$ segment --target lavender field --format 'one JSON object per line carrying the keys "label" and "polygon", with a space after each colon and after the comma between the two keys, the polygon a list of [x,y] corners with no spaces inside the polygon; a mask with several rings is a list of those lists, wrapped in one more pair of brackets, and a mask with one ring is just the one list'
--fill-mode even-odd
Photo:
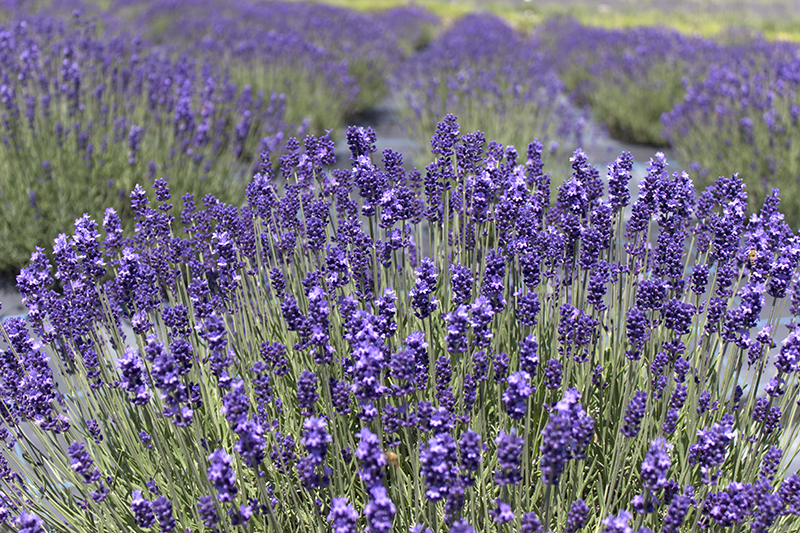
{"label": "lavender field", "polygon": [[[6,2],[0,11],[0,530],[24,533],[67,532],[598,533],[800,531],[800,45],[782,37],[794,35],[791,12],[752,0],[758,21],[733,28],[731,18],[703,4],[701,20],[727,26],[712,34],[689,31],[682,16],[696,3],[668,9],[653,1],[626,10],[616,1],[589,9],[585,3],[511,2],[470,11],[442,2],[368,10],[297,1],[142,0]],[[640,17],[660,8],[676,23],[612,29],[600,25],[611,16]]]}

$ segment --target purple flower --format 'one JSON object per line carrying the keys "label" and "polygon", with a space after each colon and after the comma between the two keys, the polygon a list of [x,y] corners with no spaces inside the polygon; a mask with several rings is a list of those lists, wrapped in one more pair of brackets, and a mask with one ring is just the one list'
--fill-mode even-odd
{"label": "purple flower", "polygon": [[387,463],[379,438],[364,427],[357,435],[360,440],[359,444],[356,450],[356,456],[360,463],[358,471],[359,475],[368,489],[382,484],[384,475],[383,470]]}
{"label": "purple flower", "polygon": [[331,393],[331,400],[337,414],[342,415],[347,415],[351,410],[350,406],[351,400],[351,384],[344,380],[338,381],[331,377],[329,380],[329,386]]}
{"label": "purple flower", "polygon": [[684,335],[689,333],[691,325],[692,318],[696,312],[696,308],[693,304],[673,298],[667,302],[663,309],[664,325],[668,328],[674,330],[676,335]]}
{"label": "purple flower", "polygon": [[473,353],[472,358],[473,367],[475,378],[477,382],[482,382],[488,379],[489,365],[488,356],[484,350],[479,350]]}
{"label": "purple flower", "polygon": [[438,301],[430,299],[432,294],[435,292],[438,276],[434,263],[428,256],[422,260],[421,264],[416,270],[416,279],[413,287],[410,292],[411,304],[417,317],[421,319],[425,319],[438,308]]}
{"label": "purple flower", "polygon": [[420,474],[424,477],[428,488],[425,494],[430,501],[437,501],[447,496],[448,488],[456,483],[458,475],[458,465],[455,441],[449,433],[442,433],[430,439],[426,446],[420,442]]}
{"label": "purple flower", "polygon": [[627,510],[621,510],[617,516],[612,515],[601,521],[605,528],[602,533],[632,533],[632,528],[628,525],[631,515]]}
{"label": "purple flower", "polygon": [[520,341],[520,370],[527,372],[532,376],[535,376],[539,362],[538,351],[539,346],[535,335],[531,334]]}
{"label": "purple flower", "polygon": [[693,266],[691,278],[692,282],[691,290],[696,294],[701,295],[705,293],[708,282],[710,268],[708,264],[698,264]]}
{"label": "purple flower", "polygon": [[333,533],[357,533],[358,530],[357,525],[359,514],[348,502],[345,496],[340,498],[334,498],[331,503],[331,510],[327,518],[331,526]]}
{"label": "purple flower", "polygon": [[173,509],[172,502],[164,496],[160,496],[152,502],[152,509],[161,527],[162,532],[174,531],[175,527],[175,520],[173,514]]}
{"label": "purple flower", "polygon": [[453,293],[453,302],[457,305],[468,303],[472,296],[472,290],[474,283],[474,278],[471,271],[468,267],[462,266],[454,263],[450,265],[451,277],[451,286]]}
{"label": "purple flower", "polygon": [[719,473],[714,470],[722,465],[727,454],[727,447],[733,439],[734,435],[733,428],[733,418],[729,415],[725,415],[721,421],[712,425],[711,429],[697,430],[698,441],[689,447],[689,464],[700,464],[704,479],[707,484],[714,484]]}
{"label": "purple flower", "polygon": [[356,161],[359,156],[368,156],[376,150],[375,145],[377,138],[374,129],[367,127],[351,126],[347,128],[346,135],[347,142],[351,152],[351,160]]}
{"label": "purple flower", "polygon": [[586,524],[589,514],[589,508],[583,500],[577,499],[571,506],[567,516],[566,533],[575,533],[581,530]]}
{"label": "purple flower", "polygon": [[671,462],[667,450],[672,448],[672,445],[666,443],[665,439],[660,438],[655,440],[651,441],[651,446],[644,460],[641,465],[641,473],[643,485],[652,492],[656,492],[667,486],[667,475]]}
{"label": "purple flower", "polygon": [[535,512],[531,512],[523,514],[522,519],[522,523],[520,533],[543,533],[544,529],[542,524]]}
{"label": "purple flower", "polygon": [[297,381],[297,400],[303,416],[311,416],[314,412],[314,404],[318,401],[317,384],[317,378],[316,374],[305,369],[301,374]]}
{"label": "purple flower", "polygon": [[585,451],[594,433],[594,421],[586,413],[579,402],[581,397],[580,393],[575,389],[568,389],[562,398],[550,409],[550,419],[547,425],[542,431],[542,441],[540,445],[540,457],[539,462],[544,482],[551,485],[557,485],[560,476],[567,462],[571,459],[585,459]]}
{"label": "purple flower", "polygon": [[796,474],[793,474],[782,481],[778,490],[778,493],[786,506],[786,514],[800,515],[800,475]]}
{"label": "purple flower", "polygon": [[232,502],[238,493],[238,488],[236,485],[236,475],[232,467],[232,458],[222,449],[217,449],[206,458],[210,463],[207,472],[208,478],[217,490],[220,502]]}
{"label": "purple flower", "polygon": [[416,371],[416,385],[419,391],[427,388],[429,365],[429,355],[427,351],[428,345],[424,339],[424,333],[417,331],[413,331],[404,341],[408,349],[414,356]]}
{"label": "purple flower", "polygon": [[524,418],[527,411],[527,398],[534,392],[534,388],[530,384],[530,376],[526,371],[521,371],[515,373],[508,377],[508,385],[502,396],[502,399],[505,405],[506,411],[511,418],[518,420]]}
{"label": "purple flower", "polygon": [[663,281],[659,280],[647,279],[638,283],[638,289],[636,297],[636,306],[643,310],[656,309],[658,310],[662,308],[663,302],[667,295],[667,288]]}
{"label": "purple flower", "polygon": [[228,393],[223,396],[222,401],[223,405],[220,412],[226,419],[232,428],[236,426],[242,418],[246,418],[249,408],[249,399],[244,388],[244,382],[241,378],[237,378],[232,384]]}
{"label": "purple flower", "polygon": [[800,370],[800,328],[793,328],[783,342],[779,353],[775,358],[774,364],[779,371],[788,374]]}
{"label": "purple flower", "polygon": [[117,366],[120,370],[121,375],[120,386],[132,396],[131,402],[135,405],[146,405],[150,399],[151,395],[146,386],[145,379],[144,365],[138,355],[138,349],[129,347],[127,348],[123,357],[117,360]]}
{"label": "purple flower", "polygon": [[514,520],[515,516],[509,504],[498,498],[494,502],[498,507],[489,510],[489,515],[493,518],[493,522],[499,524],[499,525],[506,524]]}
{"label": "purple flower", "polygon": [[537,323],[537,316],[541,308],[541,306],[537,292],[528,292],[517,297],[517,306],[515,310],[517,321],[524,326],[529,327],[534,327]]}
{"label": "purple flower", "polygon": [[633,361],[640,359],[642,349],[649,336],[649,323],[645,313],[636,307],[632,307],[626,314],[626,329],[627,337],[630,348],[625,354],[627,358]]}
{"label": "purple flower", "polygon": [[493,336],[490,326],[494,316],[494,309],[491,303],[485,296],[481,295],[476,300],[471,307],[471,313],[472,317],[470,323],[473,329],[473,344],[480,348],[488,348],[490,347]]}
{"label": "purple flower", "polygon": [[781,460],[783,456],[783,452],[779,447],[771,446],[762,459],[759,476],[772,482],[776,474]]}
{"label": "purple flower", "polygon": [[368,529],[369,533],[389,533],[392,528],[392,522],[396,512],[396,508],[387,494],[385,488],[381,485],[376,485],[369,490],[371,498],[365,508],[364,513],[367,519]]}
{"label": "purple flower", "polygon": [[703,391],[698,398],[698,402],[697,413],[702,414],[709,410],[713,411],[717,410],[718,406],[718,402],[716,401],[711,405],[711,394],[707,391]]}
{"label": "purple flower", "polygon": [[508,372],[510,360],[506,353],[499,353],[495,355],[492,366],[494,374],[493,378],[496,383],[501,383],[507,381],[506,377]]}
{"label": "purple flower", "polygon": [[83,443],[73,442],[68,449],[68,455],[71,461],[71,468],[77,473],[82,476],[85,484],[96,482],[100,479],[101,473],[97,467],[92,468],[93,464],[93,460],[86,450]]}
{"label": "purple flower", "polygon": [[477,471],[482,460],[482,447],[481,436],[473,430],[469,429],[463,433],[459,442],[459,453],[461,469],[465,472],[469,473],[473,473]]}
{"label": "purple flower", "polygon": [[638,434],[641,422],[645,414],[647,403],[647,393],[640,391],[636,391],[629,403],[624,416],[625,425],[620,430],[623,435],[629,438],[635,438]]}
{"label": "purple flower", "polygon": [[616,212],[628,205],[630,200],[629,183],[633,166],[633,158],[630,152],[623,152],[613,163],[608,165],[608,174],[609,190],[608,192],[609,202]]}
{"label": "purple flower", "polygon": [[25,511],[22,511],[18,517],[14,520],[14,524],[17,528],[17,533],[46,533],[41,519],[36,516]]}
{"label": "purple flower", "polygon": [[253,513],[252,507],[248,505],[240,504],[238,508],[234,506],[227,512],[232,526],[242,526],[247,524]]}
{"label": "purple flower", "polygon": [[380,334],[385,338],[392,337],[397,330],[397,325],[395,321],[396,307],[395,303],[397,298],[393,289],[386,287],[383,295],[375,302],[377,310],[377,328]]}
{"label": "purple flower", "polygon": [[663,533],[678,533],[688,511],[689,507],[693,502],[693,488],[690,486],[685,489],[684,495],[675,496],[671,501],[664,517],[664,522]]}
{"label": "purple flower", "polygon": [[146,433],[147,432],[143,430],[139,433],[139,437],[143,445],[148,449],[153,449],[151,437]]}
{"label": "purple flower", "polygon": [[132,501],[130,509],[134,514],[135,519],[138,526],[144,528],[151,528],[155,522],[156,518],[153,511],[151,502],[143,498],[141,490],[134,490],[132,493]]}
{"label": "purple flower", "polygon": [[554,390],[561,387],[562,371],[562,363],[557,359],[555,358],[548,361],[547,362],[544,372],[545,378],[545,385],[547,389]]}
{"label": "purple flower", "polygon": [[466,334],[469,326],[469,314],[465,305],[459,305],[455,310],[445,315],[444,318],[447,323],[447,332],[445,339],[448,347],[448,351],[456,353],[466,352],[467,342]]}
{"label": "purple flower", "polygon": [[217,515],[213,496],[201,496],[197,504],[198,514],[206,527],[213,528],[218,523],[219,519]]}
{"label": "purple flower", "polygon": [[495,441],[497,448],[497,456],[498,468],[494,474],[494,479],[497,484],[501,486],[518,484],[521,480],[520,463],[521,456],[524,439],[516,436],[516,428],[512,428],[509,434],[501,430]]}
{"label": "purple flower", "polygon": [[304,430],[301,442],[315,463],[320,463],[324,462],[328,446],[332,441],[332,437],[327,431],[327,425],[326,421],[320,418],[309,418],[304,423]]}

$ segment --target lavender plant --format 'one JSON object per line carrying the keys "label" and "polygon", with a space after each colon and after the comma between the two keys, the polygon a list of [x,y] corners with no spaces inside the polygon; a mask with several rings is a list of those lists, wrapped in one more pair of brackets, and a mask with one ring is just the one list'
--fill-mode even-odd
{"label": "lavender plant", "polygon": [[710,65],[719,60],[724,48],[709,39],[687,36],[677,31],[653,27],[642,27],[622,29],[609,29],[586,26],[573,19],[553,18],[535,29],[534,34],[557,60],[553,61],[567,89],[577,104],[590,106],[593,116],[606,127],[613,137],[640,144],[663,146],[668,145],[660,119],[662,114],[669,111],[682,100],[685,92],[683,78],[701,79]]}
{"label": "lavender plant", "polygon": [[285,86],[283,92],[294,94],[294,101],[288,111],[290,118],[312,112],[312,125],[318,133],[343,123],[344,116],[366,110],[381,102],[387,95],[387,77],[399,64],[403,58],[429,39],[437,19],[422,8],[400,7],[383,12],[363,13],[322,3],[294,2],[222,2],[215,0],[144,3],[136,0],[120,2],[116,9],[147,6],[136,18],[143,31],[167,42],[181,42],[190,46],[213,47],[225,57],[233,56],[232,77],[245,79],[254,86]]}
{"label": "lavender plant", "polygon": [[[742,48],[725,63],[714,65],[704,79],[688,79],[686,99],[662,118],[666,133],[678,156],[688,163],[706,179],[719,173],[729,173],[734,167],[741,172],[749,187],[750,197],[749,210],[754,212],[770,195],[773,187],[780,188],[786,201],[795,206],[800,199],[796,192],[796,184],[800,169],[798,117],[800,113],[798,47],[791,43],[757,41]],[[800,226],[800,217],[793,211],[787,213],[787,222],[794,228]]]}
{"label": "lavender plant", "polygon": [[115,207],[126,230],[132,230],[133,221],[127,198],[136,183],[166,177],[174,194],[212,194],[227,202],[243,202],[245,182],[264,150],[280,150],[287,134],[298,130],[285,122],[285,95],[254,90],[250,85],[236,85],[217,64],[187,56],[170,57],[157,49],[147,48],[141,40],[123,35],[100,37],[94,23],[77,18],[71,23],[44,16],[18,22],[2,31],[2,124],[0,128],[0,188],[3,194],[3,208],[0,212],[1,270],[8,272],[23,266],[36,246],[46,246],[85,212],[100,218],[105,207]]}
{"label": "lavender plant", "polygon": [[[448,114],[431,140],[434,160],[424,175],[404,170],[399,152],[374,153],[375,132],[355,126],[347,130],[352,169],[331,171],[334,144],[326,137],[289,142],[276,177],[268,160],[247,186],[248,205],[239,209],[206,195],[200,207],[189,193],[177,209],[165,182],[157,182],[155,203],[137,186],[130,197],[138,231],[129,239],[120,235],[118,214],[108,209],[101,226],[86,215],[76,220],[74,234],[56,238],[53,263],[38,249],[16,279],[30,314],[3,322],[1,439],[20,454],[2,452],[3,520],[23,531],[235,530],[280,531],[621,531],[679,531],[748,525],[755,531],[798,531],[800,476],[788,472],[797,436],[798,311],[798,239],[779,214],[776,193],[749,222],[744,215],[748,195],[739,176],[722,178],[698,195],[686,173],[668,173],[662,153],[653,158],[628,216],[631,157],[625,153],[610,165],[606,180],[579,149],[570,160],[573,171],[550,202],[550,177],[543,172],[541,142],[529,144],[524,162],[496,143],[477,142]],[[788,331],[779,349],[774,340]]]}

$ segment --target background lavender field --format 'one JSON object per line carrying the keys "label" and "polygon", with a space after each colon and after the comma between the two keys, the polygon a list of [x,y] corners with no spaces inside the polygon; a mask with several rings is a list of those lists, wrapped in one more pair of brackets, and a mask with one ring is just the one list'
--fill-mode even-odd
{"label": "background lavender field", "polygon": [[[639,531],[678,531],[675,505],[689,506],[696,525],[797,529],[791,518],[800,512],[798,417],[800,242],[800,2],[623,1],[359,2],[324,3],[202,0],[8,1],[0,3],[0,299],[6,345],[1,382],[7,427],[18,419],[19,441],[0,424],[0,433],[22,478],[4,469],[0,521],[39,532],[12,495],[23,479],[51,500],[31,505],[53,528],[66,515],[85,527],[170,531],[175,521],[195,527],[340,527],[335,533],[393,530],[427,531],[536,531],[540,519],[557,531],[628,531],[628,509]],[[190,474],[183,494],[151,454],[153,443]],[[670,449],[677,481],[647,477],[645,465]],[[51,450],[48,468],[67,472],[53,484],[29,452]],[[559,423],[574,436],[559,448],[552,439]],[[131,413],[131,425],[118,424],[113,409]],[[92,514],[104,500],[121,514]],[[655,404],[639,432],[646,397]],[[293,497],[293,507],[278,505],[280,491]],[[117,479],[94,476],[93,463]],[[75,427],[64,429],[68,405]],[[63,497],[64,485],[84,499]]]}

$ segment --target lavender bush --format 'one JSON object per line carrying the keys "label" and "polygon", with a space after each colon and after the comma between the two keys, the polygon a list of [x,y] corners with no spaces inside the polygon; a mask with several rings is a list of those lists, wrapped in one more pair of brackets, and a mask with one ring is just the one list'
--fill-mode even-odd
{"label": "lavender bush", "polygon": [[[143,31],[159,39],[194,46],[199,42],[204,47],[212,46],[245,62],[244,66],[232,65],[238,76],[246,77],[251,84],[258,86],[258,78],[267,76],[272,85],[284,78],[290,80],[286,93],[297,93],[297,113],[325,107],[326,101],[332,112],[339,112],[338,122],[331,121],[337,116],[314,116],[313,124],[320,134],[323,128],[341,124],[343,116],[368,109],[381,102],[387,94],[386,78],[399,64],[403,58],[428,40],[437,19],[425,10],[413,7],[400,7],[381,12],[363,13],[322,3],[292,2],[221,2],[217,0],[174,0],[170,2],[144,3],[137,0],[128,0],[118,3],[117,9],[136,7],[139,3],[147,6],[136,18]],[[300,74],[314,81],[312,89],[322,93],[310,103],[299,100],[310,88],[296,85]],[[309,49],[276,50],[272,39],[286,40],[288,36]],[[270,65],[287,65],[276,74],[269,75]],[[305,57],[311,54],[323,52],[322,57]]]}
{"label": "lavender bush", "polygon": [[100,37],[93,22],[77,18],[72,23],[44,16],[18,22],[2,30],[2,123],[0,127],[0,185],[3,207],[0,211],[0,270],[8,272],[25,264],[36,246],[46,246],[84,212],[101,217],[104,208],[113,206],[120,214],[125,230],[134,227],[127,198],[136,183],[148,178],[150,185],[157,177],[168,177],[174,194],[212,194],[227,202],[242,202],[246,177],[250,176],[262,150],[280,150],[286,137],[303,124],[288,125],[285,116],[285,95],[255,90],[250,85],[236,85],[218,64],[184,55],[173,58],[156,48],[148,48],[138,39],[122,35]]}
{"label": "lavender bush", "polygon": [[[267,159],[247,187],[248,206],[237,208],[206,195],[201,204],[186,194],[178,208],[165,180],[155,181],[155,203],[137,186],[129,196],[138,231],[129,239],[121,235],[119,216],[109,208],[100,226],[88,216],[78,217],[73,235],[55,239],[52,265],[40,249],[17,278],[29,317],[7,319],[1,329],[8,348],[2,352],[2,439],[10,450],[2,455],[3,504],[0,519],[23,531],[246,530],[265,531],[542,531],[671,532],[748,525],[755,531],[798,531],[800,476],[787,473],[797,435],[797,374],[800,366],[798,238],[785,224],[774,193],[755,217],[746,221],[747,190],[736,174],[697,194],[687,173],[668,173],[663,154],[655,154],[633,204],[628,191],[632,158],[624,152],[602,178],[580,149],[569,159],[573,170],[550,203],[550,177],[543,172],[541,142],[530,143],[523,163],[512,150],[460,130],[455,116],[447,115],[431,140],[434,162],[425,173],[405,172],[399,152],[374,153],[375,132],[355,126],[347,130],[352,169],[330,171],[334,146],[328,136],[289,140],[276,177]],[[778,349],[774,338],[789,332]],[[121,325],[134,328],[127,339]]]}
{"label": "lavender bush", "polygon": [[[758,41],[744,48],[727,62],[713,66],[705,79],[687,79],[687,93],[684,101],[663,116],[663,125],[676,154],[707,178],[736,169],[741,171],[749,189],[751,211],[755,210],[771,193],[772,187],[779,187],[790,205],[798,205],[797,183],[800,178],[800,129],[797,124],[800,113],[800,50],[795,44]],[[800,215],[793,210],[787,213],[787,221],[794,229],[800,225]]]}
{"label": "lavender bush", "polygon": [[419,145],[423,154],[440,118],[448,111],[457,112],[463,126],[471,131],[480,129],[490,138],[504,144],[523,146],[537,135],[546,146],[545,160],[552,154],[553,162],[561,162],[570,148],[581,144],[584,118],[569,105],[550,57],[539,50],[536,42],[527,40],[501,19],[488,14],[472,14],[459,19],[451,28],[431,42],[428,47],[411,57],[394,76],[395,92],[401,97],[400,114],[412,137]]}
{"label": "lavender bush", "polygon": [[702,78],[707,70],[724,52],[723,47],[708,39],[687,36],[677,31],[653,27],[609,29],[586,26],[572,19],[552,18],[533,31],[556,58],[560,76],[576,103],[590,106],[593,116],[606,127],[612,136],[626,141],[657,146],[667,146],[660,118],[682,100],[685,93],[682,80],[686,78]]}

